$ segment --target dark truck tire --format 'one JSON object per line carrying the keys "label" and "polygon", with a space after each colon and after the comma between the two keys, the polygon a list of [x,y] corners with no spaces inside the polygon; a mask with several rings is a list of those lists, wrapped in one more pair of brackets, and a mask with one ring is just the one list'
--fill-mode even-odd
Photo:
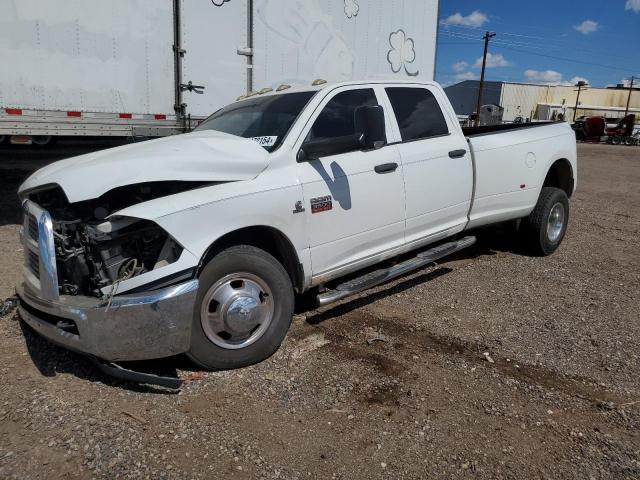
{"label": "dark truck tire", "polygon": [[565,235],[569,218],[569,201],[565,192],[559,188],[549,187],[543,187],[540,194],[536,205],[530,215],[522,220],[520,224],[520,235],[529,253],[540,256],[550,255],[557,250]]}
{"label": "dark truck tire", "polygon": [[191,345],[188,357],[199,366],[209,370],[234,369],[254,364],[268,358],[278,349],[290,326],[294,305],[294,295],[290,278],[283,266],[271,254],[251,246],[241,245],[229,248],[219,253],[204,267],[199,277],[199,287],[193,317]]}

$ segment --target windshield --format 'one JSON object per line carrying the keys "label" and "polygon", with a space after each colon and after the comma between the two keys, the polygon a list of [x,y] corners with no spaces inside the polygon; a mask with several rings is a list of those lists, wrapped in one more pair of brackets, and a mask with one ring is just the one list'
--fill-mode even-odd
{"label": "windshield", "polygon": [[273,95],[262,97],[254,97],[231,104],[217,111],[196,128],[197,131],[204,130],[214,130],[251,139],[257,142],[268,151],[271,152],[278,148],[299,114],[316,92],[312,91],[301,92]]}

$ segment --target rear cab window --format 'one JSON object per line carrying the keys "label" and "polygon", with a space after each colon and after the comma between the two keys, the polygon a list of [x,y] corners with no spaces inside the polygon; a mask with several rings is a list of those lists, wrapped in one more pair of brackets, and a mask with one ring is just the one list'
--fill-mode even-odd
{"label": "rear cab window", "polygon": [[386,87],[385,90],[389,99],[395,115],[403,142],[412,141],[447,135],[450,133],[444,115],[438,102],[432,92],[425,88],[413,87]]}

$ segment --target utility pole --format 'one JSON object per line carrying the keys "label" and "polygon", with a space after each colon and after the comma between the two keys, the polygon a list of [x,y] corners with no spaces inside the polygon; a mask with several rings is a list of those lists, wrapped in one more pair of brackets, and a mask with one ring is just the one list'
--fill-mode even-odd
{"label": "utility pole", "polygon": [[575,123],[577,111],[579,103],[580,94],[583,87],[586,88],[587,83],[584,81],[580,81],[575,85],[578,87],[576,101],[574,109],[573,118],[573,122]]}
{"label": "utility pole", "polygon": [[484,41],[484,49],[482,67],[478,93],[477,99],[476,118],[474,124],[476,126],[478,126],[480,121],[480,110],[482,102],[482,97],[484,82],[486,63],[487,58],[489,41],[491,38],[496,36],[496,33],[492,32],[486,31],[483,37]]}
{"label": "utility pole", "polygon": [[628,113],[630,105],[631,96],[632,94],[635,77],[633,75],[631,78],[629,89],[629,93],[626,105],[624,116],[626,117]]}

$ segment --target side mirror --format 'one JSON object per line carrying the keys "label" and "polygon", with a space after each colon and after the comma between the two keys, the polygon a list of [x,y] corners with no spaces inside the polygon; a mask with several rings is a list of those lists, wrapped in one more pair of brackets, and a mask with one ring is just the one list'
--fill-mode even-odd
{"label": "side mirror", "polygon": [[361,132],[356,134],[317,140],[309,141],[304,144],[299,151],[297,157],[297,161],[300,162],[317,159],[322,157],[334,155],[362,149],[364,136]]}
{"label": "side mirror", "polygon": [[372,149],[376,149],[380,148],[386,144],[386,132],[384,110],[382,106],[377,105],[375,106],[366,106],[358,107],[354,113],[355,132],[362,132],[363,136],[363,147],[365,150]]}

